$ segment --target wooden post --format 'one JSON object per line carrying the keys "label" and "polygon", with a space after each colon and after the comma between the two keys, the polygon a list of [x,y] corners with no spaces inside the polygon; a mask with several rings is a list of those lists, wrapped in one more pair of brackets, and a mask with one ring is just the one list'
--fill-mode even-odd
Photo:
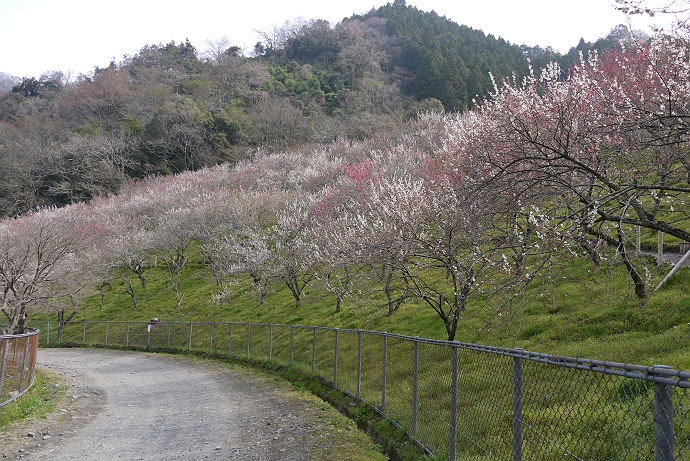
{"label": "wooden post", "polygon": [[663,233],[659,231],[658,234],[658,243],[657,262],[657,266],[659,266],[663,265],[664,260],[663,255]]}

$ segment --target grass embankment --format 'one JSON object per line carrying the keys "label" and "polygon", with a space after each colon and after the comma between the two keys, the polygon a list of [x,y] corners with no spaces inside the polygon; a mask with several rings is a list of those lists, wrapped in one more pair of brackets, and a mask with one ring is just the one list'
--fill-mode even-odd
{"label": "grass embankment", "polygon": [[[664,287],[644,301],[637,299],[624,268],[615,262],[606,262],[597,268],[588,260],[575,260],[551,270],[513,301],[512,308],[498,309],[479,299],[472,303],[459,324],[457,340],[550,353],[648,365],[665,364],[681,369],[690,369],[690,349],[687,345],[690,330],[690,269],[683,269]],[[218,304],[211,296],[217,289],[211,276],[201,264],[197,263],[186,270],[183,288],[185,297],[181,307],[176,308],[173,294],[165,289],[164,279],[152,268],[148,273],[146,290],[138,286],[139,309],[135,309],[131,300],[116,283],[105,296],[103,306],[99,307],[101,297],[88,299],[74,320],[147,321],[154,316],[166,321],[242,322],[308,325],[376,330],[435,339],[445,339],[445,333],[442,322],[431,309],[421,304],[406,304],[392,316],[388,316],[383,296],[376,294],[360,298],[350,298],[339,312],[335,312],[335,298],[316,283],[307,288],[301,306],[297,308],[289,291],[279,285],[274,285],[265,303],[261,307],[249,281],[240,281],[224,304]],[[649,258],[651,286],[655,286],[670,271],[670,264],[657,269]],[[546,407],[541,418],[549,421],[556,414]],[[437,418],[449,410],[444,406],[430,412]],[[487,392],[493,387],[487,382],[482,388]],[[476,401],[481,389],[477,389],[472,399]],[[390,378],[391,384],[405,381]],[[593,428],[585,427],[585,433]],[[503,437],[497,433],[495,439]]]}
{"label": "grass embankment", "polygon": [[[603,262],[598,268],[583,258],[550,271],[514,300],[512,307],[499,309],[484,300],[472,302],[458,325],[457,341],[521,348],[532,351],[648,365],[664,364],[681,369],[690,369],[690,268],[681,269],[659,292],[651,292],[647,300],[638,300],[627,274],[620,264]],[[317,282],[308,285],[299,308],[287,288],[278,284],[272,286],[264,304],[259,306],[258,296],[248,280],[238,281],[232,294],[221,305],[211,297],[218,289],[210,273],[199,261],[185,269],[181,290],[185,293],[181,307],[176,308],[174,295],[165,288],[165,281],[155,267],[148,270],[146,290],[136,285],[139,307],[135,309],[131,299],[116,281],[106,293],[102,307],[100,295],[86,299],[73,320],[146,321],[154,317],[167,321],[201,321],[287,324],[375,330],[433,339],[446,339],[442,320],[423,303],[407,303],[389,317],[383,294],[377,293],[347,299],[339,313],[335,309],[335,298]],[[670,265],[656,267],[651,257],[646,265],[650,268],[651,286],[655,287],[670,270]],[[29,320],[55,320],[51,315],[34,313]]]}

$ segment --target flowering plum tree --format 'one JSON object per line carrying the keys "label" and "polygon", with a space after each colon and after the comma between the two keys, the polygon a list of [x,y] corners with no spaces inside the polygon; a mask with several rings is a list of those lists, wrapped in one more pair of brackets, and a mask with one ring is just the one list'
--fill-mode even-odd
{"label": "flowering plum tree", "polygon": [[442,320],[449,340],[455,339],[458,323],[472,294],[485,291],[487,281],[484,277],[493,271],[498,271],[504,246],[492,231],[493,214],[489,212],[478,196],[463,195],[458,191],[453,190],[448,181],[426,180],[405,177],[399,178],[383,179],[374,185],[353,222],[361,223],[362,241],[369,242],[370,247],[390,261],[394,261],[412,296],[421,300],[433,309]]}
{"label": "flowering plum tree", "polygon": [[[616,0],[616,8],[628,15],[646,14],[652,17],[664,15],[674,17],[675,21],[671,26],[673,31],[678,34],[687,36],[690,31],[690,25],[688,15],[690,11],[690,2],[687,0],[662,1],[656,0]],[[660,27],[655,25],[654,28],[659,29]]]}
{"label": "flowering plum tree", "polygon": [[680,223],[688,219],[686,201],[690,189],[687,185],[689,100],[690,96],[690,67],[685,43],[673,37],[657,37],[649,46],[639,45],[598,58],[594,56],[572,69],[568,78],[562,80],[557,65],[545,69],[539,78],[532,75],[520,85],[508,83],[497,89],[491,100],[479,106],[473,148],[491,166],[490,175],[491,183],[525,202],[536,197],[549,206],[551,216],[571,223],[583,233],[605,241],[617,248],[632,278],[638,297],[646,297],[645,279],[636,268],[626,251],[627,232],[630,226],[638,226],[669,234],[684,240],[690,239],[690,233]]}
{"label": "flowering plum tree", "polygon": [[89,265],[85,262],[92,248],[89,244],[99,235],[98,229],[86,226],[69,214],[72,209],[55,210],[47,209],[28,214],[20,219],[6,219],[0,223],[0,300],[2,304],[2,311],[8,321],[2,330],[2,334],[18,334],[25,333],[28,307],[45,305],[47,300],[62,298],[74,295],[87,283],[81,277],[89,274]]}
{"label": "flowering plum tree", "polygon": [[202,250],[207,256],[207,261],[221,288],[220,299],[224,298],[226,294],[227,284],[237,277],[246,274],[250,275],[254,287],[259,294],[261,306],[266,297],[272,258],[272,254],[269,248],[268,230],[275,219],[272,210],[284,198],[283,193],[272,191],[263,192],[239,192],[226,195],[222,201],[216,203],[221,217],[206,240],[202,241]]}
{"label": "flowering plum tree", "polygon": [[153,237],[152,233],[139,228],[128,228],[127,223],[122,222],[121,233],[112,236],[107,242],[109,251],[109,262],[106,266],[108,273],[103,274],[105,279],[113,276],[122,282],[124,291],[132,300],[134,308],[138,308],[137,292],[135,286],[136,278],[138,278],[142,288],[146,289],[146,271],[148,267],[148,260],[153,254]]}
{"label": "flowering plum tree", "polygon": [[281,280],[289,289],[295,300],[295,306],[299,307],[306,286],[316,277],[316,262],[313,256],[316,250],[315,242],[309,239],[307,230],[311,224],[314,200],[312,196],[306,194],[304,197],[296,198],[289,202],[282,208],[276,211],[276,222],[269,235],[269,247],[273,255],[272,260],[272,277]]}
{"label": "flowering plum tree", "polygon": [[199,233],[199,225],[203,223],[203,219],[198,219],[203,216],[203,208],[177,207],[169,210],[161,217],[160,224],[155,233],[156,246],[157,252],[165,267],[166,288],[174,295],[176,302],[176,308],[180,307],[186,293],[181,290],[182,272],[186,267],[189,260],[189,249],[197,240]]}
{"label": "flowering plum tree", "polygon": [[[383,281],[389,315],[393,314],[405,301],[409,292],[408,282],[403,272],[399,270],[399,265],[406,260],[404,249],[399,246],[395,235],[369,232],[367,228],[369,221],[357,212],[367,208],[372,189],[378,186],[384,175],[383,171],[391,166],[392,161],[383,153],[370,153],[370,157],[375,157],[374,161],[366,157],[344,167],[344,177],[332,187],[325,188],[316,202],[314,212],[314,219],[309,232],[313,235],[309,238],[316,243],[315,256],[319,262],[316,277],[323,281],[326,288],[336,296],[336,311],[339,310],[345,297],[349,295],[356,276],[361,275],[365,269],[371,269],[371,275],[378,275],[379,280]],[[410,171],[402,167],[400,171]],[[397,252],[392,250],[398,248]]]}
{"label": "flowering plum tree", "polygon": [[321,198],[316,206],[311,225],[306,230],[307,239],[313,243],[313,259],[316,263],[315,275],[336,298],[336,312],[339,312],[346,297],[351,295],[352,286],[357,276],[371,261],[371,254],[366,251],[356,225],[350,222],[351,214],[339,212],[339,208],[335,206],[336,198],[332,189],[326,188],[323,192]]}
{"label": "flowering plum tree", "polygon": [[228,295],[228,285],[234,282],[234,278],[246,274],[251,277],[253,286],[259,294],[259,304],[263,305],[268,291],[269,273],[272,254],[268,247],[266,235],[259,229],[252,227],[248,227],[231,233],[227,233],[209,242],[208,251],[212,255],[211,266],[217,276],[217,280],[221,288],[218,298],[221,302]]}

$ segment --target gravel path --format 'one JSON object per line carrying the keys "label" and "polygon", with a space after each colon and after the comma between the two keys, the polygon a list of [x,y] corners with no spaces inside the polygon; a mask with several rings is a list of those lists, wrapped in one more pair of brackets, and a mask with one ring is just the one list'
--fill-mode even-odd
{"label": "gravel path", "polygon": [[[0,444],[0,451],[5,459],[48,460],[286,460],[337,459],[338,445],[350,443],[364,444],[363,452],[370,451],[373,444],[347,420],[329,406],[310,394],[298,392],[288,384],[265,375],[234,369],[219,363],[169,355],[103,350],[73,349],[40,349],[38,364],[62,375],[70,384],[68,403],[47,421],[35,420],[33,428],[21,428],[22,433],[5,437]],[[385,459],[379,457],[357,459]]]}

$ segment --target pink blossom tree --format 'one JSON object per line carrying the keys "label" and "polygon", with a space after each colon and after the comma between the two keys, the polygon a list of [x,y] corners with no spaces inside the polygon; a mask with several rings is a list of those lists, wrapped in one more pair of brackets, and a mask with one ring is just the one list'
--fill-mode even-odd
{"label": "pink blossom tree", "polygon": [[496,236],[493,226],[494,214],[488,211],[485,205],[477,195],[464,195],[445,181],[407,177],[384,178],[373,186],[362,207],[358,209],[352,222],[360,225],[361,241],[368,242],[372,250],[389,261],[393,261],[405,283],[410,296],[418,299],[433,309],[443,322],[449,341],[455,338],[459,321],[466,310],[469,299],[476,294],[488,292],[489,276],[501,270],[502,254],[506,250],[502,240]]}
{"label": "pink blossom tree", "polygon": [[[344,167],[342,178],[334,184],[324,189],[314,206],[314,218],[310,231],[312,235],[310,239],[317,243],[315,257],[320,261],[316,275],[324,284],[326,288],[336,296],[336,311],[340,310],[345,297],[349,296],[356,278],[375,279],[384,283],[383,290],[386,296],[388,315],[392,315],[406,301],[409,291],[408,282],[403,272],[398,269],[402,261],[406,261],[404,249],[400,246],[394,258],[391,249],[398,244],[395,235],[368,232],[368,222],[358,211],[367,208],[369,198],[384,176],[384,171],[394,168],[389,154],[382,152],[368,152],[369,157],[364,156]],[[399,164],[405,153],[397,152],[403,155],[395,156]],[[404,166],[399,171],[410,172]]]}
{"label": "pink blossom tree", "polygon": [[107,242],[109,253],[109,262],[104,266],[103,281],[113,277],[122,283],[123,291],[131,298],[134,308],[138,308],[137,290],[136,286],[138,278],[142,289],[146,290],[146,272],[149,267],[149,261],[154,256],[153,233],[139,228],[128,226],[134,223],[128,223],[123,220],[121,224],[121,233],[112,236]]}
{"label": "pink blossom tree", "polygon": [[315,207],[311,224],[306,230],[306,238],[313,243],[313,252],[312,257],[316,264],[315,277],[320,280],[326,289],[336,297],[336,303],[335,312],[340,312],[343,302],[352,295],[353,285],[359,275],[371,261],[370,255],[360,239],[361,235],[355,223],[350,222],[352,216],[342,211],[336,204],[341,199],[334,196],[334,190],[326,187]]}
{"label": "pink blossom tree", "polygon": [[491,100],[481,104],[477,110],[472,149],[491,166],[489,179],[493,187],[500,187],[526,202],[537,198],[550,207],[548,214],[570,224],[591,238],[604,240],[617,249],[634,283],[636,294],[642,298],[646,296],[646,280],[626,249],[631,225],[663,232],[688,241],[690,234],[681,223],[688,219],[686,201],[690,190],[687,186],[687,153],[690,67],[684,42],[672,37],[658,37],[648,46],[640,45],[600,57],[594,56],[572,69],[568,78],[562,79],[557,65],[544,70],[540,77],[530,76],[521,84],[506,83],[497,89]]}

